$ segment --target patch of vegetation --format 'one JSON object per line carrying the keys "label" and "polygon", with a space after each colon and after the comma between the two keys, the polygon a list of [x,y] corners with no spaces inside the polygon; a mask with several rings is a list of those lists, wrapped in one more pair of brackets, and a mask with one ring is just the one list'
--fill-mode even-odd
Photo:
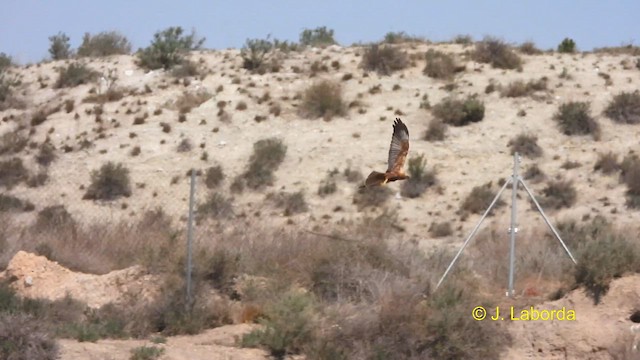
{"label": "patch of vegetation", "polygon": [[545,179],[545,175],[544,173],[537,164],[533,164],[527,168],[523,174],[523,178],[526,180],[536,183],[541,181]]}
{"label": "patch of vegetation", "polygon": [[[491,182],[478,186],[474,187],[467,197],[466,197],[461,206],[461,211],[476,214],[481,214],[485,212],[497,194],[497,191],[493,190],[493,184]],[[494,206],[493,210],[504,205],[504,201],[498,199]]]}
{"label": "patch of vegetation", "polygon": [[633,92],[622,92],[614,96],[605,109],[604,114],[611,119],[618,123],[629,124],[636,124],[640,123],[640,92],[637,90]]}
{"label": "patch of vegetation", "polygon": [[473,59],[478,62],[491,64],[491,67],[503,69],[515,69],[521,67],[522,61],[518,55],[505,43],[501,40],[490,37],[486,37],[481,41],[476,43],[476,48],[472,55]]}
{"label": "patch of vegetation", "polygon": [[538,48],[532,41],[527,41],[523,43],[518,48],[521,53],[528,55],[539,55],[543,53],[543,51]]}
{"label": "patch of vegetation", "polygon": [[182,64],[187,53],[194,50],[200,49],[206,39],[197,37],[194,30],[187,36],[181,27],[171,27],[155,33],[154,38],[150,46],[141,50],[137,53],[138,59],[138,65],[146,69],[153,70],[162,68],[166,70],[173,68],[174,66]]}
{"label": "patch of vegetation", "polygon": [[218,192],[214,192],[210,194],[205,202],[201,204],[199,204],[197,210],[199,219],[208,218],[226,218],[230,217],[234,214],[233,209],[232,199],[227,198]]}
{"label": "patch of vegetation", "polygon": [[125,36],[115,31],[107,31],[92,35],[89,32],[84,34],[82,43],[77,50],[77,55],[80,57],[103,57],[113,55],[126,55],[131,53],[131,44]]}
{"label": "patch of vegetation", "polygon": [[202,90],[196,92],[184,91],[181,96],[177,98],[173,104],[173,107],[177,108],[180,114],[185,114],[190,112],[194,108],[198,107],[213,97],[213,95],[206,90]]}
{"label": "patch of vegetation", "polygon": [[375,208],[382,207],[393,195],[393,193],[389,187],[383,186],[374,187],[362,189],[354,194],[353,203],[358,207],[358,211],[362,211],[367,208]]}
{"label": "patch of vegetation", "polygon": [[531,158],[536,158],[542,156],[542,149],[537,143],[538,138],[534,135],[530,134],[521,134],[510,140],[507,145],[511,148],[511,153],[512,155],[516,152],[524,156]]}
{"label": "patch of vegetation", "polygon": [[4,212],[17,211],[26,211],[33,210],[34,206],[32,203],[24,201],[14,196],[6,194],[0,194],[0,213]]}
{"label": "patch of vegetation", "polygon": [[267,200],[270,200],[277,207],[283,210],[283,216],[289,216],[308,211],[308,205],[305,199],[304,194],[301,190],[297,192],[291,193],[284,192],[274,193],[267,195]]}
{"label": "patch of vegetation", "polygon": [[70,39],[64,32],[60,32],[57,34],[50,37],[49,36],[50,46],[48,50],[52,60],[61,60],[70,58],[72,55],[72,53],[69,41]]}
{"label": "patch of vegetation", "polygon": [[389,44],[399,44],[413,42],[423,42],[424,40],[418,37],[409,35],[403,31],[397,32],[390,32],[386,33],[384,37],[383,42]]}
{"label": "patch of vegetation", "polygon": [[205,174],[205,185],[208,189],[212,189],[218,187],[223,181],[225,176],[222,169],[221,165],[216,165],[208,168]]}
{"label": "patch of vegetation", "polygon": [[479,100],[474,96],[469,96],[463,100],[452,97],[445,98],[439,103],[433,106],[431,110],[434,116],[445,124],[456,126],[464,126],[474,122],[480,122],[484,117],[485,108],[483,102]]}
{"label": "patch of vegetation", "polygon": [[626,198],[627,196],[626,204],[628,207],[636,209],[640,208],[640,160],[637,156],[631,155],[627,155],[623,160],[620,166],[621,170],[621,176],[622,180],[627,186]]}
{"label": "patch of vegetation", "polygon": [[98,77],[98,73],[83,63],[77,62],[73,62],[67,66],[58,69],[58,79],[56,80],[55,87],[58,88],[74,87],[80,85],[89,83],[93,81]]}
{"label": "patch of vegetation", "polygon": [[59,347],[53,335],[47,327],[41,320],[29,315],[23,314],[14,314],[10,312],[0,312],[0,358],[10,360],[14,359],[19,360],[36,359],[41,360],[55,360],[59,358]]}
{"label": "patch of vegetation", "polygon": [[329,172],[325,178],[320,182],[317,193],[321,197],[325,197],[336,192],[337,190],[337,186],[336,182],[334,178],[337,173],[337,168],[334,172]]}
{"label": "patch of vegetation", "polygon": [[558,45],[557,50],[560,53],[574,53],[577,51],[576,44],[574,40],[570,38],[564,38],[560,44]]}
{"label": "patch of vegetation", "polygon": [[458,72],[464,71],[464,66],[457,66],[452,55],[433,49],[429,49],[426,54],[426,65],[423,71],[423,73],[429,77],[439,79],[445,79],[450,80]]}
{"label": "patch of vegetation", "polygon": [[445,139],[448,126],[441,120],[436,118],[431,120],[425,133],[424,139],[431,142],[438,141],[442,141]]}
{"label": "patch of vegetation", "polygon": [[6,69],[0,69],[0,111],[13,108],[16,109],[21,109],[26,107],[25,102],[20,98],[16,95],[15,88],[17,86],[21,83],[20,77],[16,74],[12,74],[10,71]]}
{"label": "patch of vegetation", "polygon": [[564,180],[551,180],[542,191],[543,196],[538,201],[543,208],[554,209],[569,208],[575,204],[577,199],[577,192],[572,182]]}
{"label": "patch of vegetation", "polygon": [[127,197],[131,196],[131,191],[129,171],[123,164],[109,161],[101,166],[100,170],[94,170],[91,174],[91,183],[82,199],[92,200],[106,200],[108,201],[116,199],[122,196]]}
{"label": "patch of vegetation", "polygon": [[444,221],[446,222],[433,222],[430,226],[428,231],[435,237],[437,238],[449,236],[453,234],[453,230],[450,222],[448,221]]}
{"label": "patch of vegetation", "polygon": [[274,43],[268,39],[247,39],[247,40],[240,53],[243,60],[243,68],[248,70],[254,73],[263,74],[267,72],[277,72],[280,68],[280,62],[275,51],[276,47]]}
{"label": "patch of vegetation", "polygon": [[67,228],[74,226],[75,222],[72,216],[67,210],[64,205],[51,205],[53,206],[48,206],[39,211],[36,218],[35,228],[41,231],[50,231],[54,229],[66,227]]}
{"label": "patch of vegetation", "polygon": [[597,121],[590,115],[590,106],[588,102],[570,102],[561,104],[558,110],[554,115],[553,119],[558,123],[562,131],[566,135],[592,135],[595,140],[600,139],[600,127]]}
{"label": "patch of vegetation", "polygon": [[249,160],[247,170],[233,182],[239,182],[234,187],[241,191],[245,185],[251,189],[256,190],[273,184],[274,178],[274,173],[284,160],[286,154],[287,148],[280,138],[268,138],[257,141],[253,146],[253,152]]}
{"label": "patch of vegetation", "polygon": [[343,116],[346,112],[346,107],[342,95],[341,86],[337,83],[332,82],[328,80],[325,80],[312,85],[305,90],[300,110],[301,115],[308,118],[315,118],[322,117],[326,120],[330,120],[333,116]]}
{"label": "patch of vegetation", "polygon": [[408,173],[410,177],[409,179],[403,181],[400,187],[401,195],[410,198],[416,198],[423,194],[427,189],[436,183],[436,174],[434,170],[426,170],[426,160],[423,153],[419,155],[408,159]]}
{"label": "patch of vegetation", "polygon": [[334,29],[328,29],[324,26],[313,29],[305,29],[301,32],[299,41],[300,45],[305,46],[322,47],[337,44],[334,38]]}
{"label": "patch of vegetation", "polygon": [[154,346],[142,346],[131,349],[131,355],[129,360],[155,360],[160,358],[164,353],[166,349]]}
{"label": "patch of vegetation", "polygon": [[609,152],[605,154],[599,154],[598,159],[594,166],[594,171],[600,171],[605,174],[611,174],[616,172],[620,170],[621,165],[618,161],[618,156],[612,152]]}
{"label": "patch of vegetation", "polygon": [[0,161],[0,186],[4,186],[5,188],[9,189],[18,184],[24,181],[28,178],[28,171],[24,165],[21,158],[15,157],[7,160]]}
{"label": "patch of vegetation", "polygon": [[531,80],[525,83],[525,82],[521,80],[517,80],[511,83],[506,87],[501,90],[501,96],[506,97],[519,97],[530,96],[534,93],[538,91],[543,91],[547,89],[547,82],[546,78],[542,78],[538,80]]}
{"label": "patch of vegetation", "polygon": [[48,141],[40,145],[38,153],[35,155],[35,159],[38,164],[46,167],[50,165],[57,157],[55,152],[55,148]]}
{"label": "patch of vegetation", "polygon": [[0,136],[0,155],[15,154],[21,152],[26,146],[28,142],[28,138],[22,133],[17,131],[10,131]]}
{"label": "patch of vegetation", "polygon": [[402,51],[397,47],[390,45],[383,45],[373,44],[366,49],[363,55],[361,66],[368,71],[375,71],[381,75],[389,75],[394,72],[406,68],[409,63],[408,57],[406,53]]}

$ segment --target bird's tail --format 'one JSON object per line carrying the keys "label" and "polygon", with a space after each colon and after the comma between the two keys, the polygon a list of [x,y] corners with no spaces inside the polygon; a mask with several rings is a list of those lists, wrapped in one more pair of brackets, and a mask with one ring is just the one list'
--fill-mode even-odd
{"label": "bird's tail", "polygon": [[385,182],[386,176],[385,178],[385,173],[378,172],[376,171],[372,171],[369,175],[365,181],[365,184],[360,188],[375,186],[381,185]]}

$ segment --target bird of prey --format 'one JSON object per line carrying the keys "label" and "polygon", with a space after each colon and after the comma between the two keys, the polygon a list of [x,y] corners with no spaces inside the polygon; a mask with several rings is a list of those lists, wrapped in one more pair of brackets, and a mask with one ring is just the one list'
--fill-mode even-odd
{"label": "bird of prey", "polygon": [[383,185],[389,182],[406,179],[410,178],[404,172],[403,168],[409,149],[409,134],[407,126],[397,117],[393,126],[393,133],[388,158],[388,167],[385,173],[374,171],[371,172],[365,181],[365,184],[360,187],[365,188]]}

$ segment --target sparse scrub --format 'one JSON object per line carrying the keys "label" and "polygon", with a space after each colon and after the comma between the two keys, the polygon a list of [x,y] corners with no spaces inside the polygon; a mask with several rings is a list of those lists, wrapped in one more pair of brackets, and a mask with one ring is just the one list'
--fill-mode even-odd
{"label": "sparse scrub", "polygon": [[330,172],[321,182],[318,188],[317,194],[321,197],[325,197],[328,195],[335,193],[337,190],[337,186],[336,182],[334,178],[334,172]]}
{"label": "sparse scrub", "polygon": [[391,45],[382,45],[374,44],[367,48],[364,53],[361,65],[366,71],[375,71],[381,75],[389,75],[394,72],[406,68],[409,63],[407,54],[396,47]]}
{"label": "sparse scrub", "polygon": [[484,103],[473,96],[469,96],[464,100],[458,99],[453,97],[449,97],[443,100],[432,108],[433,115],[444,123],[453,126],[464,126],[474,122],[478,122],[483,119],[485,110]]}
{"label": "sparse scrub", "polygon": [[43,166],[49,166],[57,157],[55,152],[55,148],[50,143],[46,142],[39,147],[39,150],[35,157],[37,163]]}
{"label": "sparse scrub", "polygon": [[620,170],[621,165],[618,161],[618,156],[612,152],[609,152],[605,154],[599,154],[598,159],[594,166],[594,171],[600,171],[604,174],[611,174]]}
{"label": "sparse scrub", "polygon": [[[481,214],[486,211],[489,206],[497,194],[497,191],[493,190],[493,186],[491,182],[479,186],[475,186],[462,203],[461,208],[462,211],[477,214]],[[494,210],[499,207],[504,205],[504,201],[499,198],[494,206]]]}
{"label": "sparse scrub", "polygon": [[91,183],[82,199],[95,200],[113,200],[122,196],[129,197],[131,194],[129,171],[123,164],[111,162],[110,161],[102,165],[99,170],[94,170],[91,174]]}
{"label": "sparse scrub", "polygon": [[627,185],[626,198],[627,196],[626,204],[628,207],[636,209],[640,208],[640,160],[638,157],[631,155],[626,156],[621,165],[621,174],[623,182]]}
{"label": "sparse scrub", "polygon": [[432,119],[429,123],[428,127],[425,133],[424,139],[431,142],[438,141],[442,141],[445,139],[448,126],[440,119]]}
{"label": "sparse scrub", "polygon": [[88,33],[84,34],[82,43],[76,52],[79,57],[103,57],[113,55],[123,55],[130,54],[131,50],[131,44],[125,36],[115,31],[108,31],[92,35]]}
{"label": "sparse scrub", "polygon": [[254,73],[263,74],[269,71],[272,72],[277,72],[281,66],[275,50],[274,43],[268,39],[248,39],[241,50],[241,56],[243,60],[243,68],[248,70]]}
{"label": "sparse scrub", "polygon": [[303,96],[303,100],[300,109],[301,115],[308,118],[315,118],[322,117],[326,120],[330,120],[333,116],[343,116],[346,112],[346,107],[342,97],[342,91],[340,85],[330,81],[326,80],[315,84],[306,89]]}
{"label": "sparse scrub", "polygon": [[13,154],[19,153],[26,147],[28,142],[28,138],[24,136],[23,132],[17,132],[11,131],[7,132],[0,137],[0,155]]}
{"label": "sparse scrub", "polygon": [[538,138],[534,135],[528,134],[521,134],[514,138],[510,140],[507,145],[511,148],[511,154],[518,153],[524,156],[531,158],[536,158],[542,156],[542,149],[537,143]]}
{"label": "sparse scrub", "polygon": [[543,91],[547,89],[547,83],[546,78],[542,78],[538,80],[531,80],[525,83],[525,82],[521,80],[517,80],[511,83],[506,87],[501,90],[501,95],[504,97],[519,97],[530,96],[534,93],[538,91]]}
{"label": "sparse scrub", "polygon": [[557,50],[560,53],[574,53],[577,51],[576,44],[574,40],[570,38],[564,38],[560,44],[558,45]]}
{"label": "sparse scrub", "polygon": [[58,69],[58,78],[55,84],[55,88],[60,88],[73,87],[84,84],[87,84],[93,81],[97,78],[98,74],[97,72],[93,70],[83,63],[77,62],[73,62],[67,66]]}
{"label": "sparse scrub", "polygon": [[185,114],[190,112],[194,108],[198,107],[213,97],[213,95],[206,91],[198,91],[196,92],[184,91],[180,97],[176,99],[173,105],[181,114]]}
{"label": "sparse scrub", "polygon": [[26,200],[26,202],[14,196],[10,195],[0,194],[0,213],[4,212],[23,211],[28,211],[33,210],[34,205]]}
{"label": "sparse scrub", "polygon": [[539,55],[543,53],[532,41],[527,41],[523,43],[518,48],[521,53],[528,55]]}
{"label": "sparse scrub", "polygon": [[227,218],[233,215],[233,209],[232,200],[216,192],[212,192],[209,196],[205,202],[199,205],[197,210],[199,219],[203,219],[209,217],[218,219],[223,218]]}
{"label": "sparse scrub", "polygon": [[191,142],[188,138],[183,138],[178,145],[176,150],[177,150],[178,153],[188,152],[191,151],[191,150],[193,146]]}
{"label": "sparse scrub", "polygon": [[53,206],[48,206],[39,211],[36,218],[35,229],[42,231],[50,231],[56,228],[61,228],[65,227],[69,228],[75,224],[75,221],[72,216],[67,210],[64,205],[51,205]]}
{"label": "sparse scrub", "polygon": [[299,41],[300,45],[305,46],[322,47],[337,44],[334,38],[334,29],[328,29],[324,26],[313,29],[305,29],[301,32]]}
{"label": "sparse scrub", "polygon": [[540,205],[544,208],[554,209],[569,208],[575,204],[577,199],[577,192],[572,182],[564,180],[551,180],[542,191],[543,196],[538,201]]}
{"label": "sparse scrub", "polygon": [[611,119],[618,123],[629,124],[636,124],[640,123],[640,92],[637,90],[633,92],[622,92],[614,96],[605,109],[604,114]]}
{"label": "sparse scrub", "polygon": [[258,140],[253,146],[253,153],[249,160],[248,168],[241,178],[243,183],[253,190],[258,189],[268,185],[272,185],[274,178],[273,172],[280,166],[285,157],[287,148],[280,139],[274,138]]}
{"label": "sparse scrub", "polygon": [[541,181],[545,179],[545,175],[543,172],[537,164],[533,164],[527,168],[523,174],[523,178],[534,183],[540,182]]}
{"label": "sparse scrub", "polygon": [[353,203],[358,207],[358,211],[362,211],[367,208],[373,207],[374,208],[381,207],[392,197],[393,193],[388,187],[380,186],[376,187],[363,189],[359,191],[354,194]]}
{"label": "sparse scrub", "polygon": [[160,358],[165,352],[164,348],[153,346],[142,346],[131,349],[131,355],[129,360],[155,360]]}
{"label": "sparse scrub", "polygon": [[398,44],[414,42],[423,42],[424,40],[418,37],[409,35],[403,31],[397,32],[389,32],[385,34],[383,42],[389,44]]}
{"label": "sparse scrub", "polygon": [[554,115],[554,119],[559,125],[562,131],[566,135],[592,135],[595,140],[600,139],[600,127],[598,123],[590,114],[590,106],[588,102],[570,102],[561,104],[558,110]]}
{"label": "sparse scrub", "polygon": [[430,187],[436,183],[436,176],[435,171],[426,169],[426,160],[423,154],[413,157],[408,160],[408,173],[410,178],[401,183],[400,189],[401,195],[410,198],[415,198],[421,195]]}
{"label": "sparse scrub", "polygon": [[493,68],[508,69],[515,69],[521,66],[522,62],[519,56],[506,44],[502,41],[498,39],[490,37],[486,37],[483,41],[476,43],[476,48],[472,56],[478,62],[491,64]]}
{"label": "sparse scrub", "polygon": [[59,350],[58,345],[53,335],[41,320],[29,315],[21,314],[13,314],[9,312],[0,312],[0,358],[11,360],[27,360],[31,359],[46,360],[55,360],[59,358]]}
{"label": "sparse scrub", "polygon": [[72,56],[72,52],[70,48],[69,38],[64,32],[60,32],[53,36],[49,37],[50,45],[48,50],[50,55],[53,60],[61,60],[70,58]]}
{"label": "sparse scrub", "polygon": [[18,184],[24,181],[28,178],[28,172],[26,168],[23,164],[22,159],[17,157],[6,160],[0,162],[0,186],[4,186],[5,188],[9,189]]}
{"label": "sparse scrub", "polygon": [[209,189],[217,188],[223,181],[225,176],[222,169],[221,165],[217,165],[211,167],[207,169],[204,182],[206,187]]}
{"label": "sparse scrub", "polygon": [[437,50],[429,49],[426,54],[426,65],[423,71],[423,73],[429,77],[439,79],[451,79],[456,73],[464,70],[464,66],[457,66],[452,55]]}
{"label": "sparse scrub", "polygon": [[182,64],[186,55],[190,51],[200,49],[206,38],[198,38],[193,30],[190,35],[184,34],[184,30],[180,27],[170,27],[162,31],[156,32],[150,46],[141,50],[137,53],[138,59],[138,65],[146,69],[153,70],[161,68],[167,70],[172,68],[177,65]]}
{"label": "sparse scrub", "polygon": [[450,222],[446,221],[444,222],[435,222],[430,225],[429,229],[429,233],[430,233],[435,237],[437,238],[449,236],[453,233],[453,230]]}
{"label": "sparse scrub", "polygon": [[289,216],[308,211],[308,205],[305,199],[304,194],[301,190],[297,192],[291,193],[282,192],[269,194],[266,199],[270,200],[277,207],[284,210],[282,215]]}

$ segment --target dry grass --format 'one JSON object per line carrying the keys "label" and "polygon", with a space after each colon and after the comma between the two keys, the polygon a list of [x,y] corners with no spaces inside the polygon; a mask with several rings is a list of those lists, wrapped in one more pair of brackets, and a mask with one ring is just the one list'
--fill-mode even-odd
{"label": "dry grass", "polygon": [[527,83],[521,80],[517,80],[511,83],[506,87],[501,90],[501,95],[504,97],[517,97],[532,96],[535,92],[547,90],[547,78],[542,78],[538,80],[529,80]]}

